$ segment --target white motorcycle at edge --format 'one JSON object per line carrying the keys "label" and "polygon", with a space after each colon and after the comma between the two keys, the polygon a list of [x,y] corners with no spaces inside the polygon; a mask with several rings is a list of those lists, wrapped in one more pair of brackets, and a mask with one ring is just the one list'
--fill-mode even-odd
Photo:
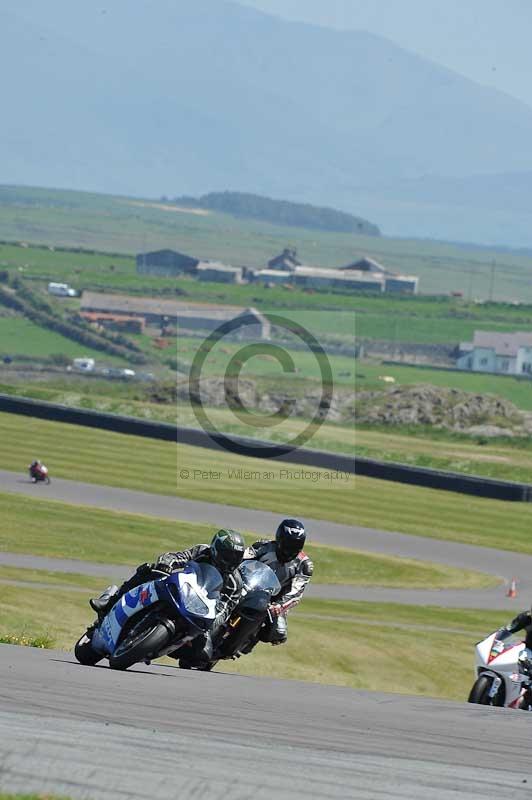
{"label": "white motorcycle at edge", "polygon": [[498,630],[476,644],[475,680],[468,698],[468,702],[477,704],[528,710],[532,710],[532,666],[529,660],[532,655],[523,642],[508,641],[497,638]]}

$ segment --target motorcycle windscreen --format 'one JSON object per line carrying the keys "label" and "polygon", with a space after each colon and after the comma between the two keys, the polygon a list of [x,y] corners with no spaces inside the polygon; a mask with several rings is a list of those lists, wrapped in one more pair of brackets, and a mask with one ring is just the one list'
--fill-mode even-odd
{"label": "motorcycle windscreen", "polygon": [[281,591],[281,587],[280,583],[272,569],[262,562],[254,560],[246,560],[240,564],[239,570],[242,576],[245,586],[248,591],[253,591],[257,589],[263,590],[272,596],[276,595]]}
{"label": "motorcycle windscreen", "polygon": [[176,573],[175,577],[178,588],[177,604],[182,614],[189,618],[209,620],[214,620],[216,613],[216,604],[220,596],[220,592],[223,585],[223,578],[217,569],[211,565],[194,562],[189,562],[183,571]]}

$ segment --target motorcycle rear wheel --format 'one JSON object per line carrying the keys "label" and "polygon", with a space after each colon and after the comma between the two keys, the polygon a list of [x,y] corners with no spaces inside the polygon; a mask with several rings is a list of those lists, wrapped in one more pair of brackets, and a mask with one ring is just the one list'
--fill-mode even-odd
{"label": "motorcycle rear wheel", "polygon": [[499,690],[494,697],[490,697],[490,692],[492,685],[493,679],[486,675],[481,675],[474,683],[468,698],[468,702],[476,704],[498,706],[502,705],[502,698]]}
{"label": "motorcycle rear wheel", "polygon": [[157,657],[158,652],[168,645],[170,638],[170,632],[164,624],[157,620],[146,618],[141,624],[132,628],[118,645],[113,655],[109,657],[109,664],[112,669],[125,670],[134,664]]}
{"label": "motorcycle rear wheel", "polygon": [[103,656],[95,651],[92,647],[91,639],[85,633],[77,642],[74,649],[74,654],[79,663],[88,666],[93,666],[102,660]]}

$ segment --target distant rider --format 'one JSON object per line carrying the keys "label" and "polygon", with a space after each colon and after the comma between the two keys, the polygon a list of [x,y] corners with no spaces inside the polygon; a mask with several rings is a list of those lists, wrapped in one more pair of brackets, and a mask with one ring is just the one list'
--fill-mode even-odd
{"label": "distant rider", "polygon": [[45,472],[46,468],[44,464],[39,460],[34,460],[29,467],[29,471],[32,481],[32,482],[36,482],[38,478],[42,476],[43,472]]}
{"label": "distant rider", "polygon": [[[306,539],[304,524],[295,519],[285,519],[278,526],[274,540],[260,540],[246,551],[246,558],[254,558],[270,567],[276,575],[281,585],[281,592],[273,598],[269,610],[270,618],[262,628],[258,640],[277,645],[287,642],[287,613],[300,602],[313,573],[313,563],[303,550]],[[250,652],[256,642],[246,646],[246,652]]]}
{"label": "distant rider", "polygon": [[216,608],[216,618],[208,634],[197,637],[194,643],[194,657],[201,661],[208,662],[212,655],[212,638],[227,619],[240,599],[242,588],[242,580],[238,567],[243,559],[246,549],[244,539],[240,533],[229,529],[221,529],[214,536],[210,545],[199,544],[180,552],[170,552],[161,554],[153,564],[144,563],[139,566],[133,576],[123,583],[121,587],[109,586],[99,598],[94,598],[89,601],[91,606],[101,619],[109,612],[114,604],[125,594],[145,582],[160,578],[184,567],[191,561],[210,564],[218,569],[222,576],[223,584]]}

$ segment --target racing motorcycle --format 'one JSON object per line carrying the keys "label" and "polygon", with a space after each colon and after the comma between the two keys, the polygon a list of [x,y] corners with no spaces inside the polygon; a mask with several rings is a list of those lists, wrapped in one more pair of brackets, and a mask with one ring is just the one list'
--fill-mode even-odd
{"label": "racing motorcycle", "polygon": [[530,710],[532,706],[532,672],[528,659],[529,652],[524,642],[506,641],[497,638],[498,631],[476,644],[476,662],[475,671],[476,679],[469,694],[468,702],[477,704]]}
{"label": "racing motorcycle", "polygon": [[148,663],[167,654],[177,652],[200,634],[210,630],[216,615],[216,608],[223,582],[220,572],[213,565],[190,562],[183,570],[160,578],[148,581],[124,594],[114,605],[102,620],[97,620],[76,643],[74,651],[76,659],[84,665],[94,665],[108,657],[110,668],[124,670],[139,662]]}
{"label": "racing motorcycle", "polygon": [[40,464],[42,465],[32,467],[31,465],[29,468],[29,472],[30,478],[34,483],[42,481],[49,485],[51,481],[48,472],[48,468],[44,464]]}
{"label": "racing motorcycle", "polygon": [[256,643],[262,626],[270,617],[268,610],[273,598],[281,591],[280,582],[271,568],[262,562],[254,560],[244,560],[238,568],[243,581],[242,598],[223,627],[214,645],[213,657],[208,663],[196,661],[185,647],[179,660],[179,666],[184,669],[196,669],[209,672],[220,660],[235,659],[250,652]]}

